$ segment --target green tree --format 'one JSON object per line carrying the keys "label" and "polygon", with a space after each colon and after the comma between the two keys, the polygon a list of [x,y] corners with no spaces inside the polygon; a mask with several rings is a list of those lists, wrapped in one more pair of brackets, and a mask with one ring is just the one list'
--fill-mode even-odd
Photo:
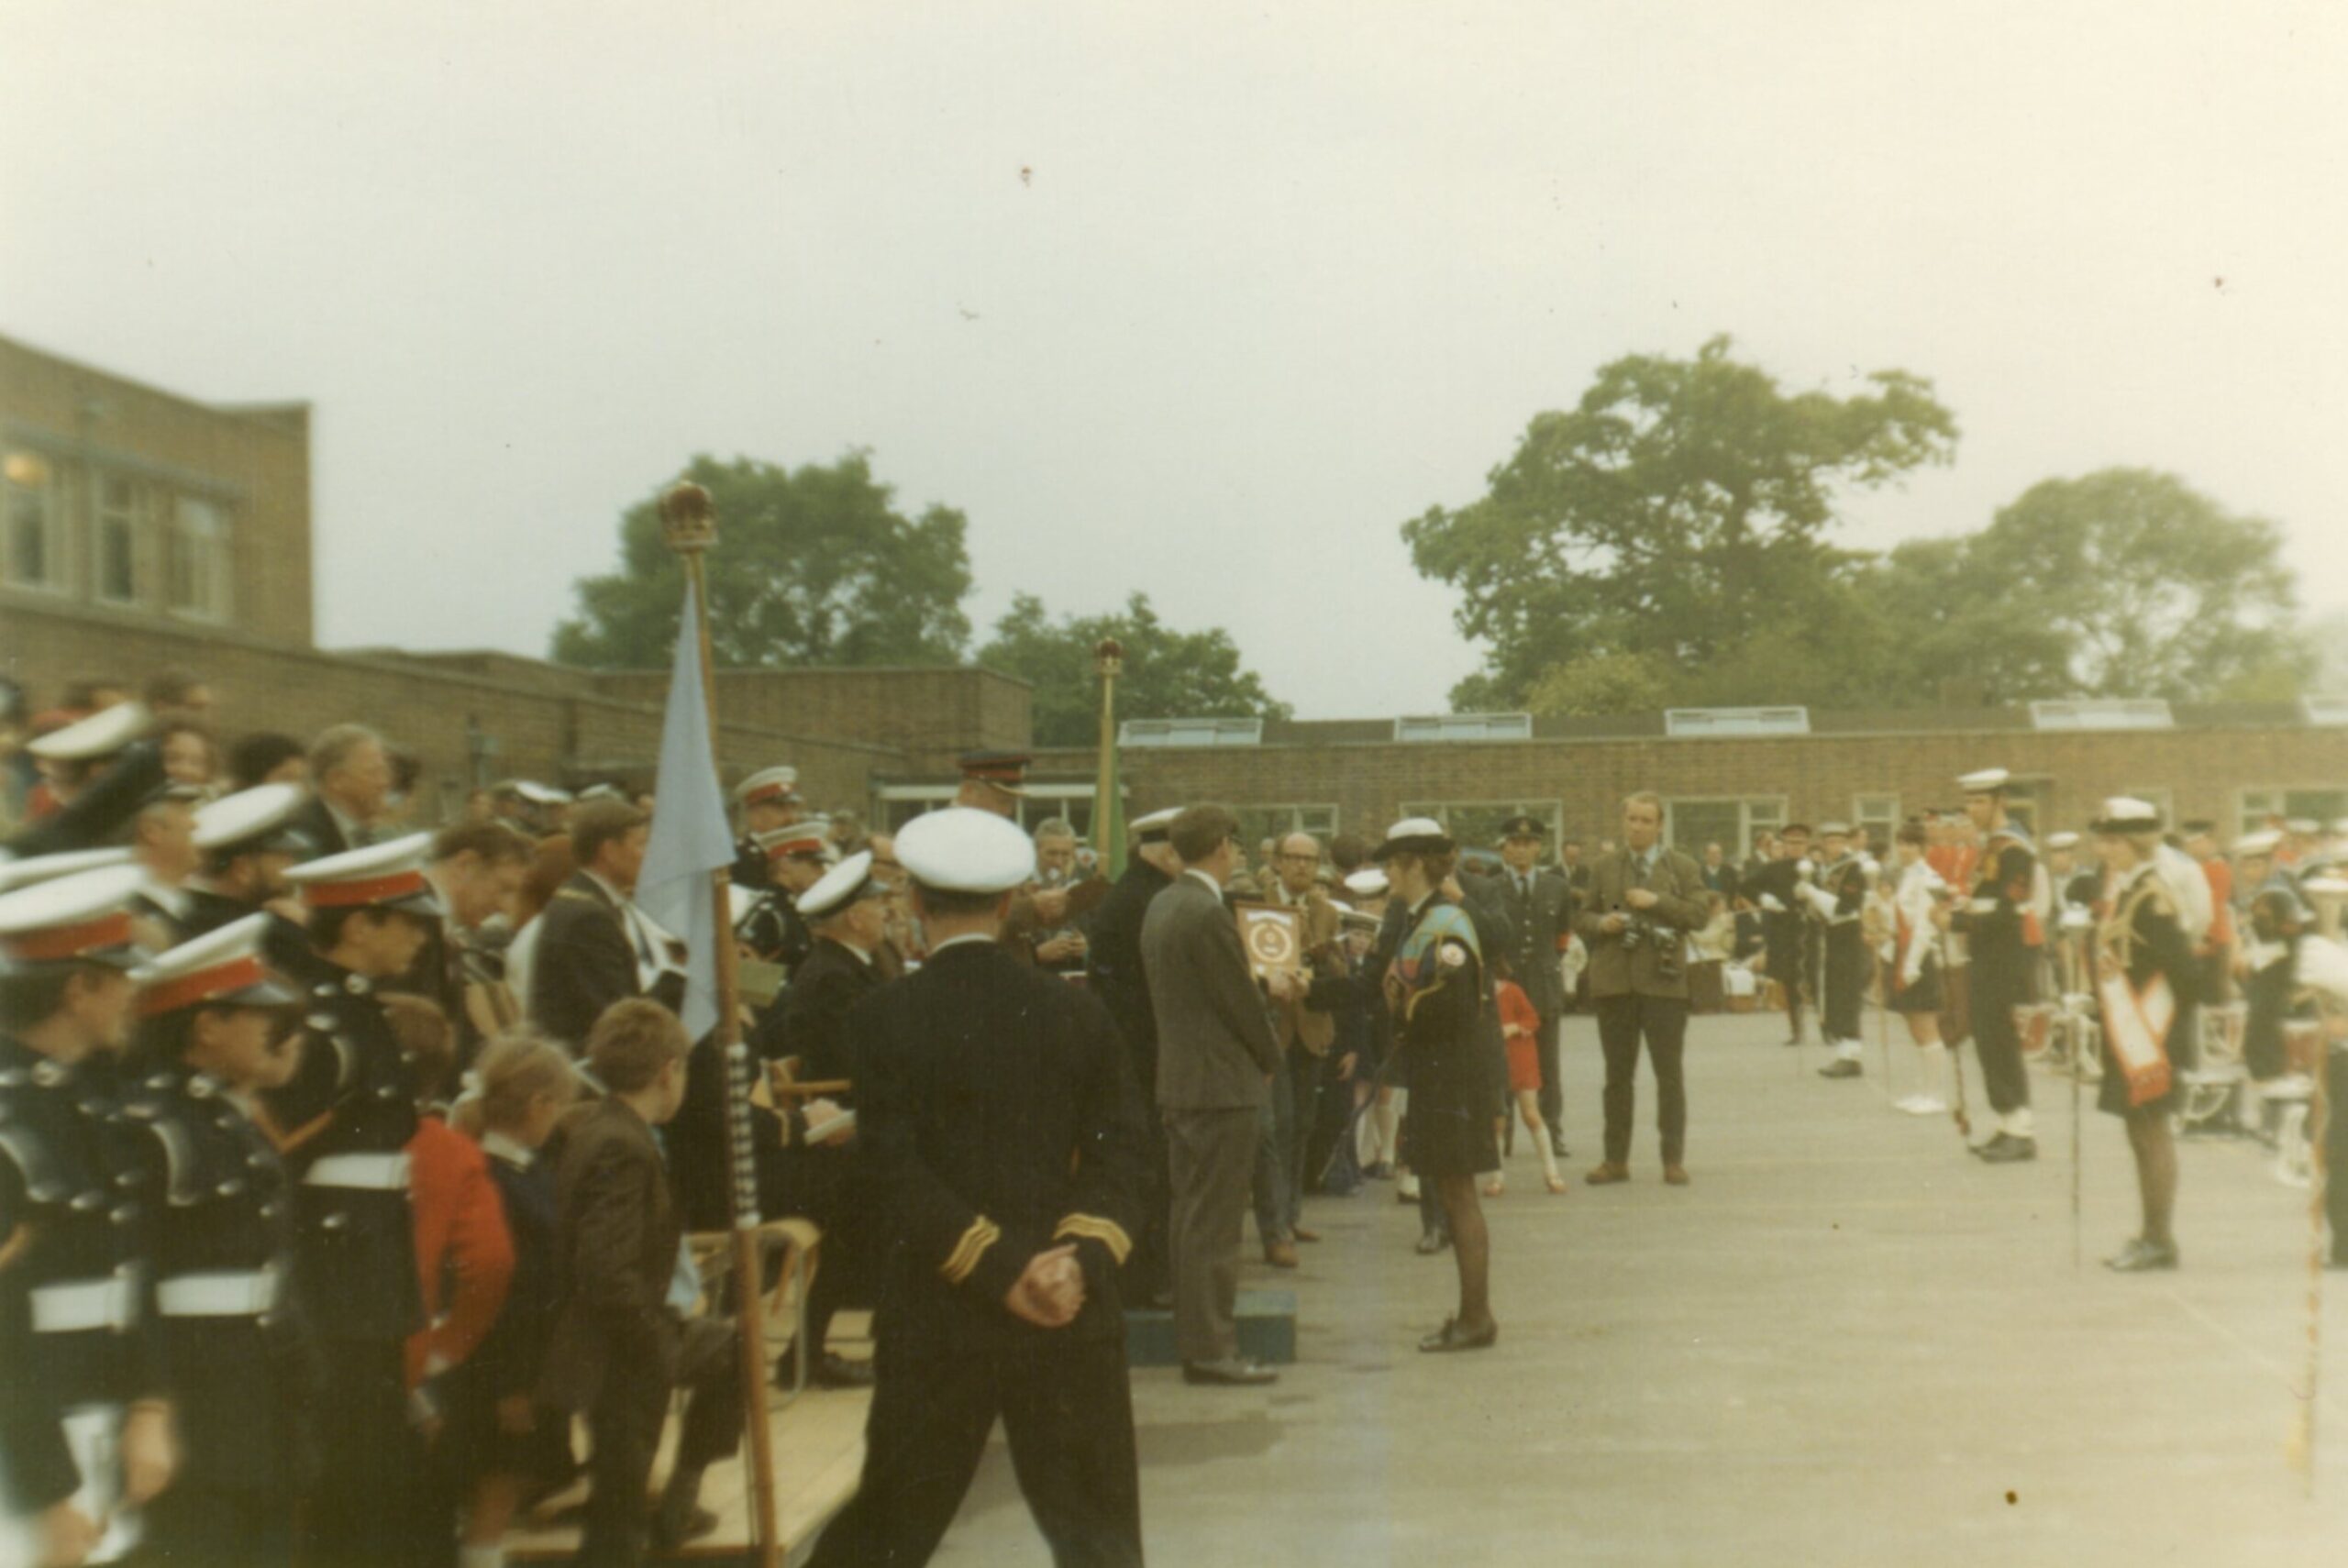
{"label": "green tree", "polygon": [[[1419,572],[1461,591],[1455,621],[1465,635],[1490,644],[1486,669],[1454,690],[1455,706],[1523,703],[1549,672],[1578,662],[1629,659],[1674,686],[1722,670],[1765,639],[1799,641],[1801,627],[1818,625],[1861,559],[1827,543],[1839,489],[1876,487],[1954,453],[1956,423],[1923,380],[1899,370],[1876,371],[1848,398],[1820,391],[1787,394],[1763,370],[1731,359],[1731,339],[1715,337],[1690,361],[1636,355],[1606,365],[1573,410],[1536,414],[1510,459],[1490,472],[1486,495],[1456,510],[1434,506],[1401,529]],[[1645,695],[1647,680],[1581,682],[1584,691]]]}
{"label": "green tree", "polygon": [[1892,632],[1882,666],[1886,686],[1927,701],[1937,676],[1960,675],[1990,702],[2071,697],[2268,698],[2297,692],[2316,668],[2315,652],[2295,625],[2295,594],[2276,524],[2230,513],[2173,474],[2115,467],[2077,478],[2042,480],[2003,509],[1978,534],[1903,544],[1871,570],[1870,598]]}
{"label": "green tree", "polygon": [[1272,700],[1257,674],[1242,667],[1240,652],[1226,631],[1219,628],[1186,634],[1163,624],[1144,592],[1135,591],[1122,613],[1051,620],[1040,597],[1022,592],[996,624],[992,639],[977,655],[980,665],[1030,681],[1034,689],[1034,739],[1041,746],[1090,745],[1097,740],[1099,692],[1093,650],[1103,638],[1114,637],[1124,646],[1124,668],[1116,690],[1119,718],[1226,717],[1288,718],[1290,705]]}
{"label": "green tree", "polygon": [[[804,465],[793,470],[761,461],[695,456],[683,476],[709,489],[717,507],[720,544],[709,574],[713,652],[721,667],[951,664],[965,657],[972,628],[960,605],[972,587],[962,513],[936,504],[910,518],[894,507],[892,488],[874,480],[868,454],[855,450],[830,465]],[[672,650],[682,592],[681,566],[661,542],[657,493],[631,507],[621,519],[622,569],[615,574],[582,578],[574,586],[580,613],[556,628],[551,657],[562,663],[604,668],[650,668],[665,664]]]}

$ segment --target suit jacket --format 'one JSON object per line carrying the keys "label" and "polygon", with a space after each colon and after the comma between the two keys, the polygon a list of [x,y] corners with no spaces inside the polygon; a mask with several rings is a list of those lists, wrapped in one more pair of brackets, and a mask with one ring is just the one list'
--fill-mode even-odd
{"label": "suit jacket", "polygon": [[1142,928],[1142,949],[1159,1045],[1156,1090],[1159,1106],[1168,1110],[1254,1109],[1267,1099],[1266,1076],[1279,1068],[1281,1058],[1266,999],[1255,981],[1231,911],[1200,878],[1185,874],[1150,902]]}
{"label": "suit jacket", "polygon": [[1570,933],[1574,897],[1570,883],[1556,869],[1535,868],[1530,896],[1519,887],[1515,873],[1504,869],[1482,879],[1484,894],[1508,916],[1512,939],[1504,949],[1514,979],[1543,1019],[1556,1019],[1565,1012],[1567,1000],[1558,965],[1559,945]]}
{"label": "suit jacket", "polygon": [[[1276,1039],[1283,1050],[1296,1044],[1315,1056],[1327,1055],[1335,1037],[1336,1022],[1325,992],[1319,998],[1308,995],[1291,1002],[1272,1002]],[[1301,909],[1301,947],[1315,977],[1343,975],[1346,967],[1335,953],[1342,922],[1331,900],[1316,888],[1308,892]],[[1284,903],[1284,895],[1275,892],[1267,902]]]}
{"label": "suit jacket", "polygon": [[1140,941],[1147,908],[1172,881],[1164,872],[1136,856],[1091,921],[1087,958],[1091,988],[1107,1008],[1124,1037],[1137,1081],[1152,1093],[1156,1083],[1157,1029]]}
{"label": "suit jacket", "polygon": [[[1684,955],[1668,979],[1660,973],[1660,953],[1665,944],[1682,944],[1684,934],[1704,925],[1708,911],[1700,869],[1689,856],[1668,848],[1658,851],[1652,869],[1643,877],[1633,876],[1631,853],[1622,848],[1600,857],[1592,869],[1590,891],[1573,922],[1591,954],[1588,973],[1593,999],[1630,994],[1684,999],[1689,995]],[[1623,896],[1635,886],[1659,894],[1659,902],[1645,912],[1645,920],[1662,932],[1632,948],[1625,945],[1624,933],[1605,932],[1605,917],[1615,913],[1633,914]]]}
{"label": "suit jacket", "polygon": [[683,1230],[662,1157],[651,1129],[633,1109],[616,1098],[607,1098],[579,1112],[561,1131],[555,1176],[558,1216],[554,1264],[557,1296],[564,1302],[551,1331],[538,1385],[539,1400],[561,1409],[582,1412],[593,1405],[614,1364],[639,1359],[672,1367],[678,1335],[666,1301]]}
{"label": "suit jacket", "polygon": [[637,955],[622,910],[592,877],[580,871],[560,888],[538,918],[544,922],[531,966],[530,1016],[542,1032],[577,1050],[583,1046],[596,1020],[614,1002],[642,995]]}
{"label": "suit jacket", "polygon": [[[1024,963],[992,941],[949,944],[907,978],[878,989],[857,1006],[847,1022],[860,1068],[858,1161],[877,1214],[872,1234],[886,1238],[878,1321],[885,1355],[925,1356],[1008,1344],[1044,1353],[1063,1336],[1121,1343],[1125,1333],[1115,1278],[1143,1222],[1140,1188],[1146,1138],[1139,1097],[1109,1015],[1087,991]],[[1042,1331],[1013,1316],[1002,1299],[1036,1253],[1072,1242],[1086,1278],[1086,1302],[1071,1327]]]}
{"label": "suit jacket", "polygon": [[819,937],[783,990],[764,1012],[752,1034],[752,1049],[764,1061],[794,1055],[800,1058],[799,1077],[812,1081],[853,1078],[855,1067],[843,1028],[850,1008],[882,982],[877,966],[835,941]]}
{"label": "suit jacket", "polygon": [[296,812],[290,825],[300,832],[314,846],[313,859],[341,853],[356,846],[343,832],[333,813],[322,798],[313,793]]}

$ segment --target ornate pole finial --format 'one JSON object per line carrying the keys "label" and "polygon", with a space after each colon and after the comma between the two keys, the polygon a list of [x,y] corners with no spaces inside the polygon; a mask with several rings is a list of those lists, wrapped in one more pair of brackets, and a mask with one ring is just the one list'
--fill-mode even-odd
{"label": "ornate pole finial", "polygon": [[711,493],[700,484],[685,480],[670,488],[658,504],[664,545],[679,555],[696,555],[714,547],[716,542],[716,511]]}
{"label": "ornate pole finial", "polygon": [[1120,642],[1113,637],[1102,640],[1094,649],[1096,673],[1105,679],[1113,679],[1122,673],[1123,648]]}

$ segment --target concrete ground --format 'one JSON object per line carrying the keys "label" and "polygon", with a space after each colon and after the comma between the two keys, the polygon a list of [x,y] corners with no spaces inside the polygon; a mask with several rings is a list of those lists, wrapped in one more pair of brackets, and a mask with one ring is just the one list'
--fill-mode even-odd
{"label": "concrete ground", "polygon": [[[2330,1273],[2315,1497],[2287,1462],[2306,1353],[2307,1195],[2276,1185],[2253,1143],[2187,1142],[2178,1224],[2186,1267],[2173,1275],[2111,1276],[2095,1262],[2135,1229],[2132,1170],[2117,1121],[2085,1110],[2084,1267],[2072,1266],[2067,1083],[2037,1077],[2042,1157],[2035,1165],[1986,1168],[1965,1154],[1950,1123],[1894,1113],[1887,1100],[1911,1088],[1912,1052],[1897,1045],[1887,1095],[1870,1013],[1866,1080],[1823,1082],[1815,1044],[1797,1058],[1777,1017],[1698,1018],[1689,1032],[1690,1188],[1661,1186],[1644,1072],[1631,1184],[1596,1190],[1578,1179],[1598,1154],[1600,1066],[1591,1021],[1569,1019],[1565,1037],[1571,1194],[1551,1198],[1522,1146],[1492,1215],[1497,1349],[1456,1357],[1423,1357],[1412,1346],[1455,1299],[1450,1256],[1415,1257],[1416,1220],[1385,1184],[1308,1207],[1325,1239],[1278,1281],[1301,1294],[1300,1360],[1268,1390],[1193,1389],[1170,1370],[1135,1374],[1146,1546],[1154,1563],[1545,1563],[1670,1565],[2288,1564],[2348,1562],[2348,1275]],[[1047,1562],[998,1436],[939,1561],[965,1564]]]}

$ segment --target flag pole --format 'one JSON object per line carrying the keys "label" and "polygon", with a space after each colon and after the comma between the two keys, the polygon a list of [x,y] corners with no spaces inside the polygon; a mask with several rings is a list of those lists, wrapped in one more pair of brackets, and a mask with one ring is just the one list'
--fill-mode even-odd
{"label": "flag pole", "polygon": [[[769,1424],[758,1233],[760,1219],[749,1113],[750,1062],[740,1031],[737,969],[727,871],[720,868],[710,877],[717,1010],[714,1038],[727,1067],[727,1144],[732,1175],[733,1274],[755,1526],[755,1557],[760,1568],[779,1568],[782,1561],[773,1471],[772,1436]],[[715,507],[706,489],[685,480],[670,488],[659,504],[665,545],[681,558],[689,585],[714,771],[723,766],[703,556],[716,544]]]}
{"label": "flag pole", "polygon": [[1125,836],[1119,777],[1113,687],[1122,672],[1123,646],[1114,638],[1104,638],[1095,646],[1095,667],[1101,681],[1098,766],[1092,823],[1093,849],[1102,875],[1113,879],[1123,873],[1125,850]]}

